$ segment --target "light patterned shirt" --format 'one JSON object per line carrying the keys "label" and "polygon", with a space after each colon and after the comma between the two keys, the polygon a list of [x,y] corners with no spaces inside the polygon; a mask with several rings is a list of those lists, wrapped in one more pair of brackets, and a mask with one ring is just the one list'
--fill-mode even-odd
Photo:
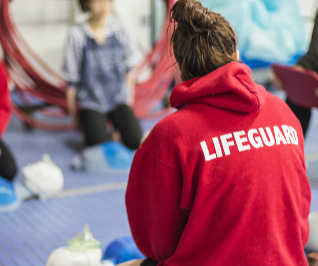
{"label": "light patterned shirt", "polygon": [[127,100],[127,86],[124,75],[132,67],[141,61],[142,57],[137,46],[137,42],[132,33],[132,29],[125,23],[111,14],[106,19],[105,31],[106,41],[103,45],[98,45],[94,39],[94,34],[87,22],[75,25],[71,28],[64,57],[63,70],[64,77],[67,81],[69,86],[77,88],[77,98],[82,108],[87,108],[103,112],[109,111]]}

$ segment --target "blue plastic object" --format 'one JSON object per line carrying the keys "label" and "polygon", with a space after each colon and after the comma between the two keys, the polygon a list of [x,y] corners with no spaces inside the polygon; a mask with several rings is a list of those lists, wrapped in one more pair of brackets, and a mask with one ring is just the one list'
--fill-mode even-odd
{"label": "blue plastic object", "polygon": [[292,60],[294,56],[304,53],[308,47],[309,41],[306,35],[305,22],[300,13],[299,1],[295,0],[201,0],[202,4],[213,11],[220,14],[229,20],[237,33],[239,41],[239,48],[241,57],[249,61],[251,68],[263,67],[273,62],[287,64]]}
{"label": "blue plastic object", "polygon": [[146,257],[138,250],[138,249],[132,237],[124,237],[116,240],[109,244],[109,245],[106,249],[103,256],[103,260],[111,260],[116,266],[117,264],[137,259],[142,259]]}
{"label": "blue plastic object", "polygon": [[[244,57],[242,57],[241,60],[242,60],[244,64],[248,65],[251,69],[266,68],[270,66],[273,62],[263,61],[255,59],[248,59]],[[298,61],[303,55],[304,54],[299,54],[297,55],[296,55],[287,62],[284,64],[289,65],[295,65]]]}
{"label": "blue plastic object", "polygon": [[5,179],[1,177],[0,178],[0,207],[6,206],[14,203],[18,201],[17,200],[14,189],[13,184]]}
{"label": "blue plastic object", "polygon": [[110,141],[112,142],[107,142],[102,144],[102,148],[104,152],[105,157],[107,161],[112,168],[119,169],[129,169],[131,166],[135,152],[129,149],[120,143]]}

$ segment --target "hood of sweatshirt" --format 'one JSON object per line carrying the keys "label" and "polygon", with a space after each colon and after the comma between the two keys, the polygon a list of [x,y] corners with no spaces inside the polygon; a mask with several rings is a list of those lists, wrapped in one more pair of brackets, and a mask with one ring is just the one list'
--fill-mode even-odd
{"label": "hood of sweatshirt", "polygon": [[236,62],[232,62],[205,76],[189,80],[178,85],[172,90],[170,101],[172,107],[179,109],[185,105],[193,103],[200,103],[209,105],[214,107],[238,112],[251,113],[256,113],[264,106],[266,99],[266,92],[265,88],[255,83],[252,78],[250,68],[246,65]]}

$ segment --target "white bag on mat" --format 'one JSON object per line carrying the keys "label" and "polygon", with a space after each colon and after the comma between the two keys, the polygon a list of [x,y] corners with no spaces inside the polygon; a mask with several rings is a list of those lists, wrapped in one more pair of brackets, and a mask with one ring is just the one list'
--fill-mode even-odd
{"label": "white bag on mat", "polygon": [[307,243],[305,248],[312,251],[318,252],[318,212],[311,212],[309,216],[309,224],[310,230],[309,239]]}
{"label": "white bag on mat", "polygon": [[30,164],[22,168],[22,172],[24,176],[24,180],[23,181],[26,187],[32,192],[37,195],[41,198],[48,198],[62,191],[64,184],[64,179],[63,174],[60,168],[55,165],[48,154],[44,154],[41,161],[33,164]]}

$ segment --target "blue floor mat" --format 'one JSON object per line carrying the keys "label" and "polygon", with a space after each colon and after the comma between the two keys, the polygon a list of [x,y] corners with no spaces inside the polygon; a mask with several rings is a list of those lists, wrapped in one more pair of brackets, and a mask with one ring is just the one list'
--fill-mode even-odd
{"label": "blue floor mat", "polygon": [[[0,214],[0,266],[44,266],[51,252],[57,248],[66,245],[66,241],[72,238],[82,231],[85,224],[89,225],[93,234],[102,244],[103,249],[112,241],[119,237],[129,236],[130,232],[125,209],[124,199],[125,189],[124,185],[129,176],[113,176],[91,175],[81,172],[74,172],[71,168],[71,159],[83,149],[84,145],[82,133],[76,132],[52,132],[35,129],[30,132],[24,131],[23,124],[14,116],[5,135],[4,140],[13,152],[19,169],[28,164],[38,162],[44,153],[50,154],[53,161],[62,169],[65,180],[64,190],[68,191],[72,189],[84,188],[105,185],[120,184],[117,189],[111,188],[103,192],[49,199],[45,201],[33,200],[23,203],[20,209],[15,212]],[[143,130],[150,130],[157,121],[141,121]],[[16,180],[22,180],[22,174],[20,170]]]}
{"label": "blue floor mat", "polygon": [[[52,132],[35,129],[30,132],[24,131],[22,124],[16,117],[13,117],[10,125],[4,137],[4,140],[13,152],[13,154],[17,162],[18,169],[20,169],[28,164],[38,162],[44,153],[50,154],[52,160],[57,166],[61,168],[65,178],[64,189],[77,188],[91,186],[102,184],[127,181],[128,176],[115,176],[93,175],[82,172],[74,172],[71,168],[71,161],[74,156],[78,155],[80,151],[84,148],[84,141],[82,133],[72,131],[70,132]],[[142,121],[141,125],[144,130],[151,129],[157,121]],[[20,170],[17,177],[17,181],[22,179],[22,174]]]}
{"label": "blue floor mat", "polygon": [[129,227],[126,215],[124,200],[125,189],[121,189],[110,191],[78,196],[52,199],[44,201],[34,200],[25,202],[19,210],[13,213],[0,214],[0,265],[7,266],[44,266],[51,252],[57,248],[66,245],[67,240],[71,239],[83,230],[84,225],[88,224],[95,238],[101,241],[103,250],[111,241],[119,237],[130,235]]}

